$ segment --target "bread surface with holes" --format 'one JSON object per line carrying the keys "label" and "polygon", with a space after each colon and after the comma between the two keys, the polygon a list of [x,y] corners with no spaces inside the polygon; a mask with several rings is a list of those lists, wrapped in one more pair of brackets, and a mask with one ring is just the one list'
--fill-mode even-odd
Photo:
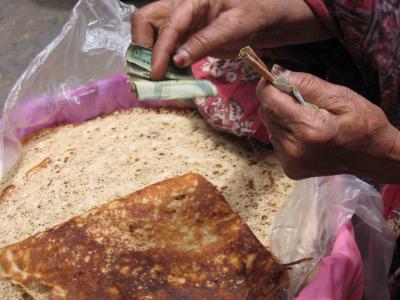
{"label": "bread surface with holes", "polygon": [[[66,221],[75,216],[82,214],[93,207],[124,196],[156,182],[190,172],[199,173],[221,190],[234,211],[238,212],[257,237],[267,247],[272,224],[276,212],[287,198],[293,186],[293,182],[284,175],[276,157],[268,148],[260,147],[256,154],[246,140],[228,137],[213,130],[196,113],[133,109],[94,119],[78,125],[67,125],[43,131],[30,138],[24,143],[22,157],[20,161],[1,183],[0,212],[0,247],[17,242]],[[6,295],[10,299],[20,299],[19,290],[2,279],[0,283],[0,295]]]}

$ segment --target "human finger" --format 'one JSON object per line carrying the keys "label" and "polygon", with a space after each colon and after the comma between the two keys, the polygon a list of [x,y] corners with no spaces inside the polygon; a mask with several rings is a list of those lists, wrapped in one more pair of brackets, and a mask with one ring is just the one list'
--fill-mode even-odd
{"label": "human finger", "polygon": [[194,15],[197,18],[202,17],[198,14],[204,12],[196,5],[196,1],[184,1],[177,9],[167,20],[161,27],[159,30],[157,40],[155,43],[153,51],[152,72],[151,76],[153,80],[158,80],[162,78],[167,70],[171,56],[175,53],[177,46],[182,38],[191,28],[194,22]]}
{"label": "human finger", "polygon": [[[154,37],[156,33],[156,23],[160,23],[160,20],[165,19],[168,15],[170,11],[170,7],[163,2],[157,1],[157,2],[147,5],[139,9],[132,13],[131,18],[131,30],[132,42],[149,48],[153,47],[154,43]],[[157,22],[154,21],[157,20]]]}
{"label": "human finger", "polygon": [[332,113],[337,114],[343,113],[349,109],[349,103],[355,99],[356,93],[347,88],[330,83],[315,76],[307,73],[289,71],[278,65],[274,65],[271,71],[275,76],[282,77],[291,85],[296,86],[305,100],[310,103],[317,105],[319,108],[324,109]]}
{"label": "human finger", "polygon": [[292,129],[300,123],[304,123],[308,120],[305,119],[308,114],[315,113],[310,109],[306,108],[301,105],[289,95],[279,90],[271,84],[267,83],[265,79],[261,79],[256,89],[257,95],[262,107],[263,115],[275,123],[286,129]]}
{"label": "human finger", "polygon": [[188,40],[183,43],[179,48],[173,59],[177,62],[182,62],[182,66],[187,66],[189,65],[210,53],[223,49],[225,45],[229,45],[243,39],[247,33],[240,21],[240,14],[233,9],[222,14],[212,22],[200,30],[191,35]]}

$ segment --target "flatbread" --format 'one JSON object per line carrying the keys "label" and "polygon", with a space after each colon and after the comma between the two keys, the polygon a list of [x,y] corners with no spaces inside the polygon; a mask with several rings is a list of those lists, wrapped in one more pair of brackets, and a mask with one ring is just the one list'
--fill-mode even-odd
{"label": "flatbread", "polygon": [[[257,147],[255,151],[246,140],[233,138],[215,131],[196,113],[185,111],[180,112],[132,109],[97,118],[77,125],[69,125],[43,131],[27,140],[23,145],[21,160],[0,184],[0,247],[15,243],[55,226],[108,201],[122,197],[156,182],[191,172],[199,173],[221,190],[234,211],[238,212],[263,245],[268,247],[271,229],[276,212],[286,200],[293,187],[293,182],[285,176],[274,153],[266,147]],[[22,292],[5,280],[0,280],[0,299],[14,300],[21,299]]]}
{"label": "flatbread", "polygon": [[273,299],[278,292],[280,296],[288,284],[288,273],[262,245],[239,216],[234,213],[218,190],[198,174],[189,174],[161,182],[134,193],[124,198],[107,203],[82,215],[19,243],[0,249],[0,263],[3,268],[2,274],[11,278],[35,294],[37,287],[48,287],[46,295],[49,299],[251,299]]}

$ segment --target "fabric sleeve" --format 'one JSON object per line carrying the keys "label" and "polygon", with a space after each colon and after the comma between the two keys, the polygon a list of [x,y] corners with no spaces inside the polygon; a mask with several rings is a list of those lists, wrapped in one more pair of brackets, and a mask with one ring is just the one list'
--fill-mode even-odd
{"label": "fabric sleeve", "polygon": [[314,12],[315,14],[321,21],[336,37],[340,37],[340,32],[339,27],[332,15],[332,10],[329,9],[329,2],[331,1],[315,0],[305,0],[305,1],[310,7]]}
{"label": "fabric sleeve", "polygon": [[335,32],[336,36],[344,46],[353,59],[360,71],[364,82],[367,86],[372,87],[376,90],[368,99],[380,106],[385,112],[394,126],[400,127],[400,5],[400,0],[305,0],[325,25]]}

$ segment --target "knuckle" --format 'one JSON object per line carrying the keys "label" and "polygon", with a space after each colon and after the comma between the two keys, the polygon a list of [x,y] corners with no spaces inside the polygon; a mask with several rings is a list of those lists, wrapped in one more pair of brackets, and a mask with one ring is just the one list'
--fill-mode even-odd
{"label": "knuckle", "polygon": [[[325,97],[331,93],[332,88],[326,85],[326,82],[313,75],[305,73],[297,73],[296,78],[293,83],[297,86],[299,87],[300,91],[306,91],[309,95],[310,98],[314,98],[314,97],[318,98],[322,96]],[[323,96],[321,92],[321,91],[323,91]]]}
{"label": "knuckle", "polygon": [[241,26],[245,26],[247,22],[247,20],[246,20],[248,16],[244,11],[240,10],[233,10],[233,11],[226,15],[224,19],[227,29],[232,30],[232,28],[240,28]]}
{"label": "knuckle", "polygon": [[272,106],[270,105],[264,105],[262,106],[264,111],[267,115],[275,114],[273,113],[275,112]]}
{"label": "knuckle", "polygon": [[303,147],[299,145],[295,145],[293,146],[288,148],[287,150],[287,154],[290,160],[295,164],[299,161],[304,158],[305,152]]}
{"label": "knuckle", "polygon": [[167,40],[170,42],[171,40],[175,40],[179,39],[180,35],[179,30],[176,29],[176,27],[164,24],[159,28],[158,37],[160,39]]}
{"label": "knuckle", "polygon": [[314,117],[305,124],[301,128],[298,132],[298,138],[306,145],[317,146],[321,145],[330,144],[334,141],[337,134],[337,125],[333,122],[328,122],[324,119],[321,119],[317,117]]}
{"label": "knuckle", "polygon": [[274,102],[279,101],[281,95],[280,93],[276,88],[269,84],[266,85],[258,90],[257,91],[257,97],[261,103],[267,106],[271,106],[272,107]]}
{"label": "knuckle", "polygon": [[276,101],[280,99],[282,96],[282,95],[281,91],[276,88],[272,85],[268,85],[266,92],[266,98]]}
{"label": "knuckle", "polygon": [[164,13],[169,11],[171,9],[171,5],[167,2],[165,3],[162,1],[156,1],[154,2],[146,5],[135,11],[131,14],[131,22],[141,22],[144,20],[154,21],[155,19],[160,17],[160,15],[164,15]]}
{"label": "knuckle", "polygon": [[174,17],[170,17],[162,24],[161,29],[163,31],[168,30],[174,32],[175,34],[179,35],[182,33],[182,29],[176,24],[180,24],[179,23]]}
{"label": "knuckle", "polygon": [[307,144],[319,144],[327,142],[327,138],[325,136],[324,132],[315,127],[311,127],[307,126],[309,127],[304,128],[299,134],[302,141]]}
{"label": "knuckle", "polygon": [[317,91],[320,87],[321,84],[319,80],[315,80],[317,79],[313,76],[306,73],[299,73],[298,77],[298,81],[299,85],[307,90],[313,90]]}
{"label": "knuckle", "polygon": [[145,13],[143,11],[139,10],[136,11],[131,14],[131,20],[132,24],[136,24],[141,22],[146,19]]}
{"label": "knuckle", "polygon": [[317,131],[316,129],[312,130],[307,130],[307,131],[303,133],[302,140],[304,144],[308,147],[315,147],[319,148],[321,147],[328,146],[334,143],[334,137],[324,132]]}
{"label": "knuckle", "polygon": [[355,92],[350,89],[346,87],[336,87],[334,93],[342,99],[345,100],[349,101],[353,101],[355,97]]}
{"label": "knuckle", "polygon": [[207,51],[209,47],[210,42],[208,38],[204,34],[200,33],[196,33],[198,34],[193,35],[191,39],[191,42],[194,47],[202,51]]}
{"label": "knuckle", "polygon": [[342,114],[356,111],[363,108],[362,102],[364,101],[360,101],[360,96],[349,88],[342,86],[337,85],[333,85],[333,88],[328,89],[326,95],[327,93],[327,102],[331,103],[336,110],[341,112]]}
{"label": "knuckle", "polygon": [[270,117],[274,114],[274,111],[272,106],[270,105],[263,104],[262,107],[262,111],[263,115],[264,115],[269,118]]}

